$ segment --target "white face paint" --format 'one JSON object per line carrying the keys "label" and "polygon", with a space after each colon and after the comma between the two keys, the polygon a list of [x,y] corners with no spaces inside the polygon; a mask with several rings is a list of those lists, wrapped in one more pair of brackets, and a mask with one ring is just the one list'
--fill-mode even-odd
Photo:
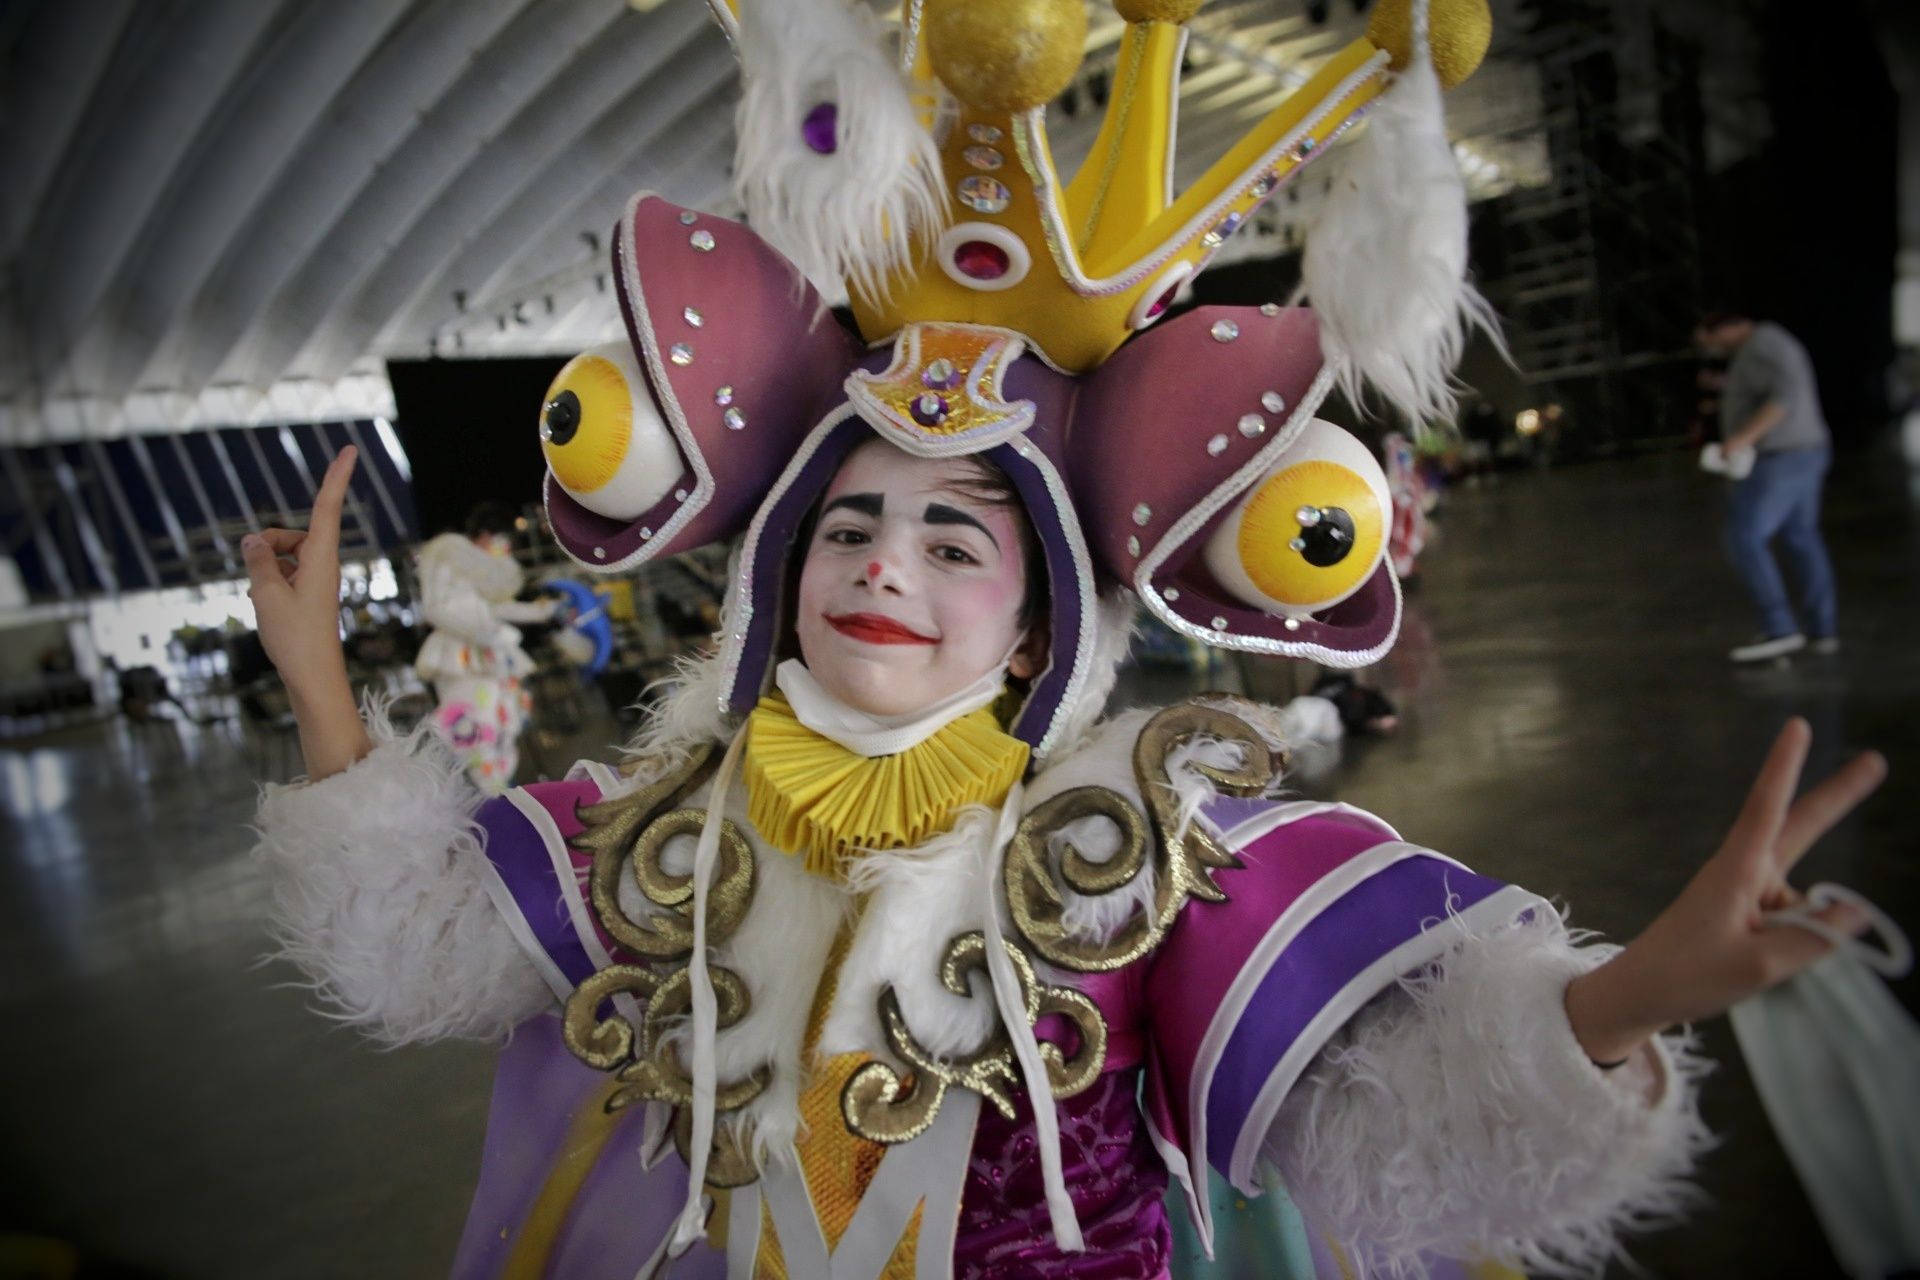
{"label": "white face paint", "polygon": [[[878,439],[856,448],[829,486],[805,556],[799,584],[796,629],[803,658],[816,683],[844,704],[871,715],[900,716],[941,702],[1000,666],[1023,635],[1019,615],[1026,588],[1022,543],[1024,516],[1012,507],[985,502],[965,491],[980,473],[964,459],[923,459]],[[1023,644],[1009,667],[1016,677],[1037,670],[1036,645]]]}

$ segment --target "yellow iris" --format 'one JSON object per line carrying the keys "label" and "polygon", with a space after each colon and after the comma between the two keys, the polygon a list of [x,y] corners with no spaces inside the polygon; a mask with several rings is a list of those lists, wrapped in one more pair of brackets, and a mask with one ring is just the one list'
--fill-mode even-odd
{"label": "yellow iris", "polygon": [[[1384,537],[1384,514],[1367,479],[1345,465],[1325,460],[1305,460],[1278,472],[1265,481],[1246,504],[1236,546],[1242,566],[1258,590],[1282,604],[1312,608],[1351,590],[1373,569]],[[1353,548],[1336,563],[1320,568],[1290,545],[1303,531],[1297,514],[1302,507],[1344,509],[1354,524]]]}
{"label": "yellow iris", "polygon": [[[558,373],[547,394],[543,416],[542,448],[554,476],[567,491],[578,494],[596,491],[615,477],[628,453],[632,434],[632,391],[623,372],[603,356],[587,354],[575,357]],[[570,393],[577,404],[577,421],[568,436],[555,416],[564,393]]]}

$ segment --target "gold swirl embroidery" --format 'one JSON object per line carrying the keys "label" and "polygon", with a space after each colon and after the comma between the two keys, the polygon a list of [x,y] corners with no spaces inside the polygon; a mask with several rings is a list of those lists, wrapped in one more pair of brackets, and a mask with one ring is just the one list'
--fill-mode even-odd
{"label": "gold swirl embroidery", "polygon": [[[578,810],[586,829],[571,843],[593,857],[588,881],[592,908],[602,928],[621,945],[652,964],[615,964],[590,976],[569,996],[562,1014],[562,1038],[568,1049],[588,1066],[612,1073],[619,1085],[604,1104],[609,1114],[646,1100],[679,1107],[673,1134],[684,1159],[690,1139],[692,1084],[669,1033],[691,1008],[691,974],[684,964],[693,950],[693,889],[691,877],[666,870],[664,848],[676,836],[698,837],[708,815],[691,807],[660,812],[689,794],[711,769],[711,748],[701,748],[663,778],[630,794]],[[755,885],[751,848],[734,822],[722,820],[716,874],[708,896],[708,944],[725,941],[745,918]],[[743,1185],[758,1176],[733,1124],[716,1127],[706,1180],[715,1188]],[[750,995],[737,973],[711,965],[719,1030],[735,1026],[750,1009]],[[736,1112],[764,1091],[772,1075],[765,1066],[739,1080],[719,1083],[716,1112]],[[640,920],[627,915],[618,901],[619,875],[630,859],[641,895],[655,909]],[[643,1003],[637,1026],[609,1003],[621,995]]]}
{"label": "gold swirl embroidery", "polygon": [[[1136,741],[1133,758],[1137,785],[1150,810],[1157,839],[1149,841],[1145,821],[1132,803],[1111,789],[1090,786],[1068,790],[1036,807],[1021,822],[1005,859],[1004,884],[1016,926],[1031,945],[1051,963],[1079,972],[1111,971],[1133,962],[1157,947],[1189,898],[1223,902],[1226,896],[1213,879],[1214,871],[1240,866],[1239,860],[1197,821],[1180,827],[1180,797],[1167,772],[1168,758],[1180,745],[1201,736],[1241,747],[1241,765],[1227,770],[1195,761],[1189,766],[1230,795],[1258,795],[1272,784],[1281,762],[1253,728],[1219,704],[1198,700],[1169,708],[1152,717]],[[1062,853],[1057,878],[1081,895],[1097,896],[1116,891],[1133,882],[1152,857],[1154,885],[1150,909],[1136,913],[1105,941],[1076,935],[1064,926],[1064,898],[1048,858],[1049,840],[1069,823],[1090,816],[1105,817],[1121,829],[1121,849],[1105,863],[1092,863],[1070,844]]]}
{"label": "gold swirl embroidery", "polygon": [[[1006,1119],[1015,1119],[1014,1092],[1021,1078],[1007,1029],[1001,1026],[980,1050],[959,1059],[941,1060],[915,1042],[891,987],[887,987],[878,1000],[881,1023],[893,1053],[911,1069],[904,1076],[888,1063],[870,1062],[852,1075],[841,1095],[842,1116],[851,1131],[872,1141],[890,1145],[912,1140],[931,1126],[949,1087],[966,1088],[982,1094]],[[1011,943],[1004,944],[1016,974],[1025,1017],[1030,1025],[1049,1013],[1064,1016],[1080,1039],[1071,1056],[1054,1043],[1043,1041],[1039,1047],[1054,1097],[1067,1098],[1092,1085],[1106,1059],[1107,1028],[1095,1005],[1080,992],[1040,984],[1027,954]],[[942,961],[941,983],[957,996],[971,996],[970,973],[987,971],[987,941],[981,932],[972,932],[954,939]]]}

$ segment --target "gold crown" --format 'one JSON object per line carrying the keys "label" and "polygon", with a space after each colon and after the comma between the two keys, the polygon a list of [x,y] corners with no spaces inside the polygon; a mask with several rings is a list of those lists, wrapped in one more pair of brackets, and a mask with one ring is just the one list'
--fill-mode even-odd
{"label": "gold crown", "polygon": [[[1365,35],[1342,49],[1183,192],[1171,191],[1176,106],[1186,23],[1201,0],[1115,0],[1126,26],[1100,131],[1088,157],[1071,181],[1063,182],[1049,150],[1044,105],[1073,81],[1088,34],[1085,0],[906,0],[902,57],[915,83],[925,88],[926,120],[938,141],[942,175],[956,211],[949,225],[916,236],[909,268],[896,272],[877,295],[851,288],[855,318],[867,338],[880,341],[917,322],[969,323],[1018,331],[1055,365],[1074,373],[1090,370],[1156,317],[1256,207],[1356,120],[1412,53],[1412,0],[1379,0]],[[1471,74],[1484,54],[1492,28],[1486,0],[1431,0],[1428,42],[1441,83],[1451,88]]]}

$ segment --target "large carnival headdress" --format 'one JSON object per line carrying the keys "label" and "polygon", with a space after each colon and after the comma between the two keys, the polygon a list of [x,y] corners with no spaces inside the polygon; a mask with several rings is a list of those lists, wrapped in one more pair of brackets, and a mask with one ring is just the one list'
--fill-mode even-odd
{"label": "large carnival headdress", "polygon": [[[1063,182],[1047,144],[1045,105],[1075,76],[1087,35],[1085,0],[906,0],[897,54],[887,50],[868,10],[839,0],[712,0],[744,68],[735,179],[752,228],[638,194],[614,235],[615,278],[631,341],[578,356],[557,378],[542,416],[549,514],[563,548],[586,567],[612,570],[745,532],[722,639],[728,709],[750,709],[770,679],[792,540],[841,459],[873,433],[922,456],[980,455],[1004,469],[1022,497],[1047,555],[1053,654],[1012,727],[1044,757],[1103,683],[1096,658],[1099,596],[1130,588],[1168,626],[1218,646],[1354,666],[1377,660],[1396,636],[1401,599],[1385,554],[1390,505],[1381,468],[1357,440],[1312,415],[1335,384],[1373,392],[1413,419],[1445,409],[1449,372],[1484,305],[1465,283],[1465,197],[1440,118],[1439,89],[1471,74],[1490,34],[1485,0],[1379,1],[1367,34],[1340,51],[1184,192],[1172,191],[1175,104],[1186,28],[1200,0],[1115,0],[1126,24],[1101,131],[1080,171]],[[1366,113],[1371,113],[1305,255],[1307,306],[1204,307],[1155,327],[1180,289],[1254,211]],[[844,281],[864,346],[833,321],[807,278]]]}

